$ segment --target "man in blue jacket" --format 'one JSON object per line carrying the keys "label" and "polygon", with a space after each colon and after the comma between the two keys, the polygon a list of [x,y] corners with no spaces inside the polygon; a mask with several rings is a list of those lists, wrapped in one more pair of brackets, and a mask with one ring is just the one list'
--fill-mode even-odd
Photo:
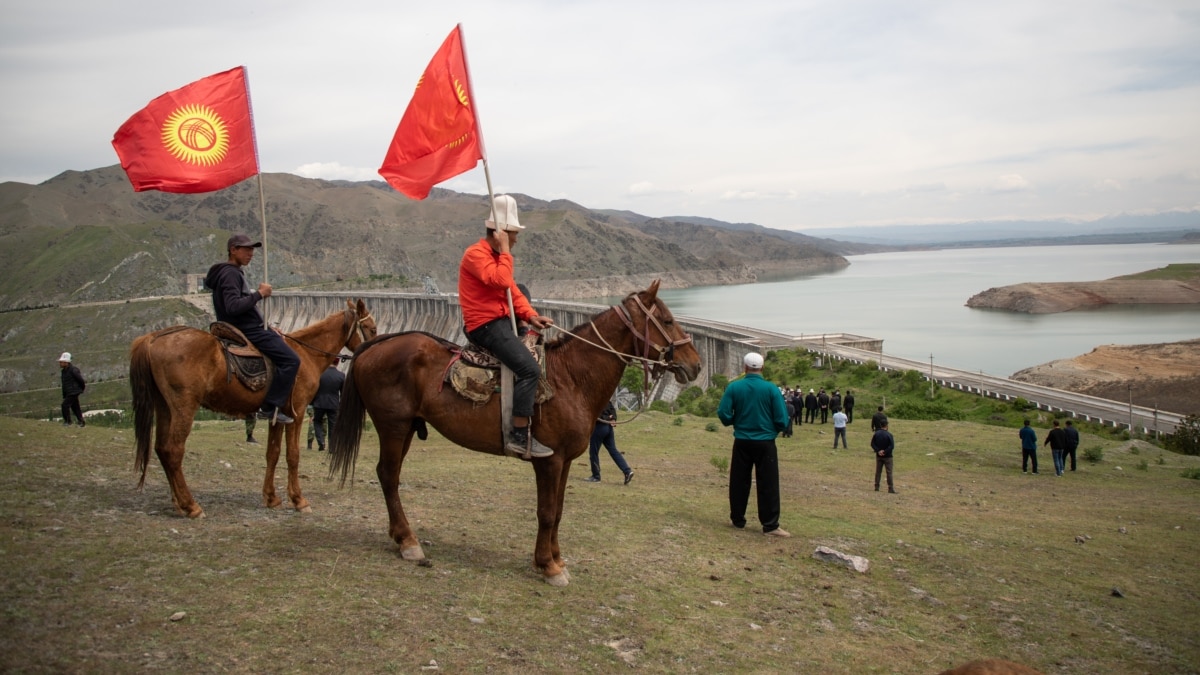
{"label": "man in blue jacket", "polygon": [[1027,474],[1029,461],[1032,461],[1033,474],[1038,474],[1037,455],[1038,440],[1036,432],[1031,428],[1029,419],[1024,419],[1024,425],[1019,432],[1022,449],[1022,472]]}
{"label": "man in blue jacket", "polygon": [[746,523],[745,515],[752,483],[752,472],[757,485],[758,516],[765,535],[789,537],[790,533],[779,527],[780,501],[778,458],[775,437],[787,427],[788,419],[785,404],[779,388],[762,377],[763,357],[755,352],[744,356],[744,377],[727,384],[716,413],[724,426],[734,426],[729,492],[730,518],[734,527],[743,528]]}
{"label": "man in blue jacket", "polygon": [[272,285],[262,282],[256,291],[251,291],[243,269],[251,262],[255,249],[263,247],[261,242],[253,242],[246,234],[234,234],[227,242],[228,261],[211,266],[204,283],[212,292],[212,299],[217,320],[226,322],[238,328],[275,366],[275,372],[257,416],[270,421],[271,425],[292,423],[293,419],[286,409],[299,365],[299,357],[286,343],[280,334],[264,327],[264,319],[257,307],[258,302],[272,294]]}

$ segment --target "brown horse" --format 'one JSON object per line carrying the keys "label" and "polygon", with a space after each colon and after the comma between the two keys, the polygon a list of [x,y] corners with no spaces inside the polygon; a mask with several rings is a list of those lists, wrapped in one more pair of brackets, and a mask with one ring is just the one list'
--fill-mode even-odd
{"label": "brown horse", "polygon": [[[596,419],[615,390],[627,364],[640,360],[656,376],[670,370],[681,384],[697,378],[702,362],[688,335],[676,324],[668,308],[657,298],[658,280],[646,290],[631,294],[619,304],[546,344],[545,371],[554,396],[536,407],[532,425],[536,439],[555,450],[553,456],[531,460],[536,477],[538,531],[533,562],[551,585],[566,585],[569,578],[559,549],[558,534],[570,464],[586,450]],[[369,413],[380,439],[380,456],[376,471],[389,513],[389,533],[407,560],[424,560],[424,552],[406,517],[398,493],[400,472],[415,433],[424,439],[427,420],[449,440],[468,449],[496,455],[503,454],[499,395],[478,407],[442,383],[455,345],[417,331],[377,337],[358,349],[345,384],[331,443],[331,476],[340,470],[343,485],[357,458],[365,413]]]}
{"label": "brown horse", "polygon": [[[133,394],[136,444],[135,470],[142,472],[138,487],[143,487],[149,458],[152,426],[154,430],[154,449],[166,473],[175,507],[180,514],[193,518],[205,516],[202,508],[194,499],[181,472],[186,442],[199,407],[242,418],[257,411],[267,391],[251,392],[236,379],[228,382],[225,358],[215,336],[199,329],[177,326],[140,336],[131,344],[130,381]],[[264,504],[275,508],[282,503],[275,491],[274,476],[284,428],[287,436],[288,494],[296,510],[311,511],[299,488],[299,433],[304,410],[315,394],[322,372],[332,364],[344,346],[352,350],[377,335],[376,323],[362,301],[347,301],[347,308],[333,313],[321,320],[284,337],[301,359],[288,407],[297,423],[270,427],[266,454],[267,466],[263,487]]]}

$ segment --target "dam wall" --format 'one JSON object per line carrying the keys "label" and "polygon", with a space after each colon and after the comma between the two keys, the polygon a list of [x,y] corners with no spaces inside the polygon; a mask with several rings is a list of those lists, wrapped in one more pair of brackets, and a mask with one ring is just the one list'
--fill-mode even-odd
{"label": "dam wall", "polygon": [[[344,308],[348,297],[361,298],[375,318],[380,333],[423,331],[459,344],[465,344],[458,298],[456,294],[408,294],[381,292],[364,292],[350,297],[345,293],[281,291],[272,295],[266,311],[269,320],[287,333]],[[742,372],[742,358],[749,352],[766,353],[772,349],[837,344],[870,351],[882,351],[882,340],[845,334],[810,335],[797,337],[676,315],[676,321],[690,334],[704,366],[694,385],[707,389],[714,374],[733,378]],[[585,323],[608,307],[599,305],[549,300],[536,300],[535,305],[540,313],[553,319],[558,328],[568,329]],[[683,388],[670,376],[661,378],[651,393],[651,400],[673,400]]]}

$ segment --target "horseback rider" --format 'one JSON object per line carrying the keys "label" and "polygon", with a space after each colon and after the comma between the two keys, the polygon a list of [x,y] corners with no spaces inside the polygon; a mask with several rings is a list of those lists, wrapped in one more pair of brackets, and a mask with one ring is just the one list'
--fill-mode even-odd
{"label": "horseback rider", "polygon": [[217,320],[229,323],[239,329],[254,346],[275,364],[275,373],[257,415],[260,419],[270,420],[271,425],[290,424],[295,420],[283,410],[290,397],[300,362],[299,357],[286,343],[279,333],[264,327],[264,319],[257,306],[258,302],[272,294],[272,286],[265,282],[259,284],[257,291],[251,291],[243,268],[253,260],[254,249],[262,247],[262,242],[254,242],[247,235],[238,233],[230,237],[227,242],[228,262],[214,264],[206,274],[205,285],[212,290],[212,300]]}
{"label": "horseback rider", "polygon": [[510,195],[495,195],[494,200],[494,219],[485,220],[486,236],[465,250],[459,269],[459,298],[464,320],[464,332],[470,342],[489,351],[513,371],[515,379],[512,406],[512,430],[506,440],[506,448],[512,452],[524,455],[528,446],[531,457],[550,457],[554,451],[530,438],[529,425],[534,406],[540,369],[536,361],[514,331],[506,292],[511,291],[512,307],[517,319],[528,322],[534,328],[545,328],[554,324],[550,318],[538,314],[515,283],[513,274],[514,260],[511,251],[523,226],[519,225],[517,203]]}

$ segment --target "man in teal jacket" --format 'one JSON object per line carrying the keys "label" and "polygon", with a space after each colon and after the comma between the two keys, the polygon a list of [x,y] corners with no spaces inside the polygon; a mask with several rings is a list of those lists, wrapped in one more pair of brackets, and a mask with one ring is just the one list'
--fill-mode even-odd
{"label": "man in teal jacket", "polygon": [[788,419],[785,403],[778,387],[762,377],[763,357],[755,352],[744,356],[744,377],[729,383],[723,394],[717,413],[723,425],[734,427],[729,491],[730,517],[733,527],[742,528],[746,525],[745,515],[752,483],[752,472],[757,485],[758,514],[764,534],[788,538],[791,534],[779,527],[780,500],[778,458],[775,437],[787,427]]}

